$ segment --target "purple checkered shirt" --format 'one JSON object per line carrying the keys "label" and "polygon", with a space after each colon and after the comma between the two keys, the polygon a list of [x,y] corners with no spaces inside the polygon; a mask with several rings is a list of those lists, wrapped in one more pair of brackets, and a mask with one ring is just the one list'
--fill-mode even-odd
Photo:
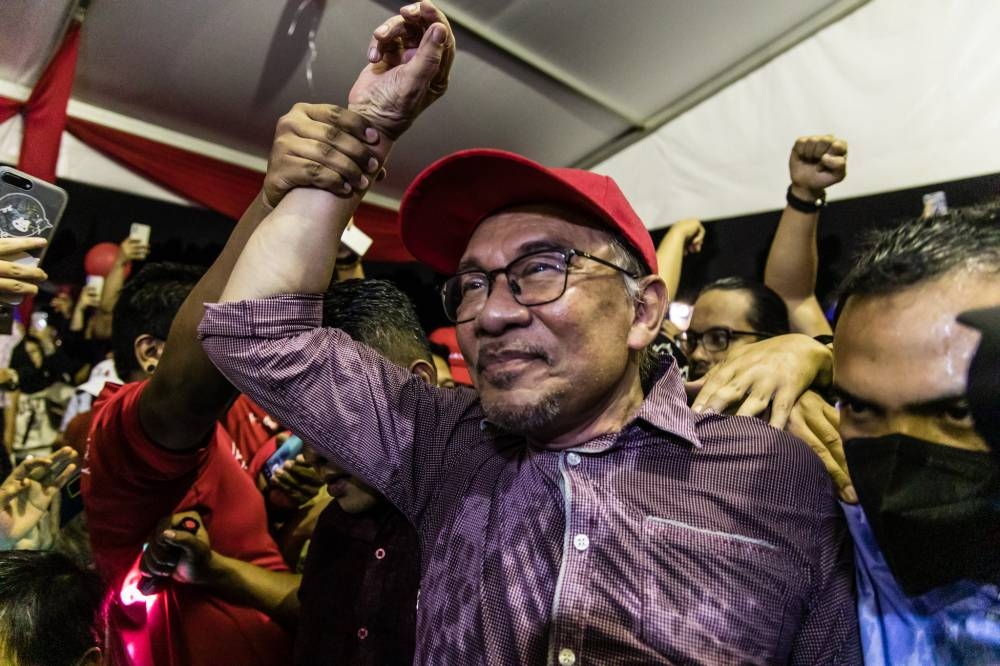
{"label": "purple checkered shirt", "polygon": [[853,592],[851,557],[842,518],[821,462],[803,443],[750,417],[696,416],[688,409],[676,367],[669,365],[645,399],[636,417],[622,429],[564,451],[542,450],[487,423],[474,391],[435,388],[336,329],[321,328],[321,296],[287,296],[210,306],[199,330],[206,351],[223,373],[277,419],[387,496],[417,526],[423,565],[418,615],[416,664],[559,664],[742,663],[853,664],[861,661]]}

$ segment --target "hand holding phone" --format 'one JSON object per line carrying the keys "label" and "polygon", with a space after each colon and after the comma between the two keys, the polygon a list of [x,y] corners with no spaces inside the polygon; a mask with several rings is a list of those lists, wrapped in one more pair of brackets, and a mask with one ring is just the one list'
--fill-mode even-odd
{"label": "hand holding phone", "polygon": [[131,261],[135,260],[142,261],[148,257],[149,251],[149,241],[151,233],[151,226],[139,223],[132,223],[129,236],[119,245],[126,260]]}
{"label": "hand holding phone", "polygon": [[165,527],[178,532],[185,532],[192,535],[196,535],[201,527],[199,520],[190,515],[178,516],[176,521],[171,516],[161,522],[157,529],[157,535],[150,539],[143,548],[143,553],[140,562],[140,580],[138,588],[141,593],[148,596],[160,591],[173,574],[184,554],[184,549],[172,544],[161,535]]}
{"label": "hand holding phone", "polygon": [[66,192],[56,186],[9,167],[0,167],[0,299],[11,304],[19,304],[25,296],[37,293],[37,283],[48,278],[38,266],[62,216],[67,200]]}
{"label": "hand holding phone", "polygon": [[44,250],[46,242],[43,238],[0,238],[0,301],[13,305],[19,304],[25,296],[37,294],[37,284],[47,279],[47,274],[37,266],[36,253]]}
{"label": "hand holding phone", "polygon": [[[100,303],[102,297],[105,277],[96,275],[87,275],[84,291],[88,300],[88,306],[93,300],[92,306],[97,307]],[[83,299],[83,294],[80,298]]]}

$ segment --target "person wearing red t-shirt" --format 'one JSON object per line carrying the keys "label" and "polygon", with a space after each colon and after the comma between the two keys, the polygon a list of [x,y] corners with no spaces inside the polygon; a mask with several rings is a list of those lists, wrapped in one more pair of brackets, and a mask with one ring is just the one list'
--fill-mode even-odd
{"label": "person wearing red t-shirt", "polygon": [[[96,565],[112,589],[109,618],[111,664],[238,664],[249,666],[288,663],[291,653],[291,633],[298,614],[297,590],[300,576],[288,572],[268,531],[263,499],[239,458],[247,454],[220,423],[237,393],[205,356],[195,336],[204,302],[217,300],[237,257],[255,228],[291,187],[321,187],[341,196],[365,189],[380,169],[365,142],[379,140],[362,117],[329,105],[298,105],[279,121],[263,190],[244,214],[216,262],[199,280],[189,267],[161,264],[148,266],[125,285],[113,315],[113,345],[117,372],[128,384],[108,386],[96,402],[81,482]],[[333,118],[342,131],[334,136],[325,131]],[[193,517],[191,533],[178,529]]]}

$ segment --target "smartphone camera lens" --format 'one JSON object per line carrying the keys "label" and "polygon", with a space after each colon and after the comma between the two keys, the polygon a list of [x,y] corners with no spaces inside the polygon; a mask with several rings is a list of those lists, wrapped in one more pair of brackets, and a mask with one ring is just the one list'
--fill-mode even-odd
{"label": "smartphone camera lens", "polygon": [[29,180],[10,172],[5,172],[2,176],[2,180],[21,189],[28,190],[32,189],[33,184]]}

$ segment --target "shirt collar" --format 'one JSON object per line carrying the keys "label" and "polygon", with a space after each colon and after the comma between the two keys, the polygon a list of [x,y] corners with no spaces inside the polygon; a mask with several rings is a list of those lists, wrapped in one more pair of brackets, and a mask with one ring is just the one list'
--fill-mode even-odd
{"label": "shirt collar", "polygon": [[678,366],[672,356],[664,355],[655,374],[655,381],[640,407],[635,419],[643,421],[664,432],[681,438],[697,448],[701,448],[702,444],[697,434],[694,414],[688,406],[686,394]]}

